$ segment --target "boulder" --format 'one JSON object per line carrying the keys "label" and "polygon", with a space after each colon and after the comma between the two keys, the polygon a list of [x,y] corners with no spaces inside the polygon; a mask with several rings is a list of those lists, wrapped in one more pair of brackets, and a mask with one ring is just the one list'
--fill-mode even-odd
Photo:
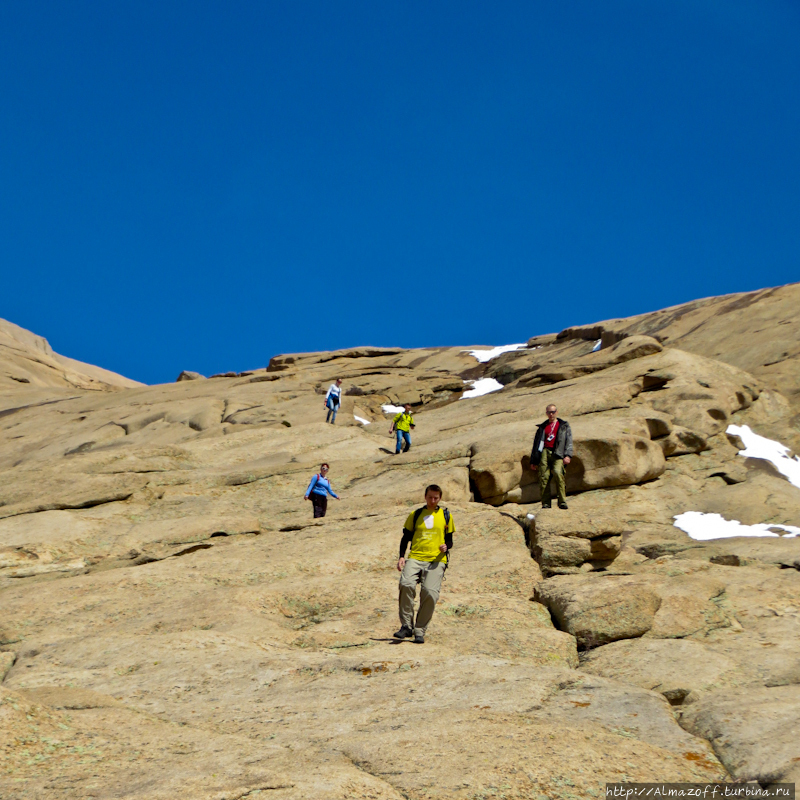
{"label": "boulder", "polygon": [[195,380],[201,379],[205,379],[205,376],[197,372],[183,370],[179,375],[176,380],[176,382]]}
{"label": "boulder", "polygon": [[619,555],[623,534],[630,532],[630,527],[619,517],[575,511],[567,514],[555,509],[542,509],[536,516],[530,528],[531,551],[538,562],[545,576],[575,572],[586,562],[591,562],[596,566],[607,566]]}
{"label": "boulder", "polygon": [[793,782],[797,780],[800,757],[798,746],[798,729],[800,717],[800,687],[794,685],[771,688],[724,689],[706,694],[696,701],[687,705],[681,717],[681,725],[688,731],[709,740],[720,759],[733,778],[738,781],[757,782],[764,785],[780,782]]}
{"label": "boulder", "polygon": [[738,679],[737,662],[733,659],[701,642],[685,639],[653,639],[645,638],[616,641],[587,652],[582,660],[581,669],[586,672],[629,683],[663,694],[672,705],[680,705],[691,692],[705,692]]}
{"label": "boulder", "polygon": [[564,575],[547,579],[536,586],[534,596],[537,601],[546,605],[561,629],[575,636],[580,649],[588,649],[621,639],[640,637],[651,629],[661,602],[660,597],[648,588],[644,581],[633,578],[610,576],[598,580],[582,575]]}

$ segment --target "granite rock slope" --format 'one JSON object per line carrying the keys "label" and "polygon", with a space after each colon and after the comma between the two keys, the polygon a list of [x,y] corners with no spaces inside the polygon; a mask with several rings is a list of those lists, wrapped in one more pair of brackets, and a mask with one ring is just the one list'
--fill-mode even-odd
{"label": "granite rock slope", "polygon": [[0,391],[20,387],[60,387],[101,390],[108,390],[116,388],[132,388],[141,384],[110,371],[57,354],[52,349],[46,339],[5,320],[0,320]]}
{"label": "granite rock slope", "polygon": [[[796,286],[773,291],[697,302],[687,309],[571,329],[480,363],[466,348],[370,349],[274,356],[265,369],[153,387],[82,386],[50,380],[0,383],[0,795],[4,797],[382,798],[597,797],[608,780],[794,780],[799,756],[794,708],[800,700],[800,536],[696,541],[674,525],[674,516],[693,510],[744,522],[800,527],[800,490],[764,460],[745,458],[729,424],[744,425],[795,448],[799,432],[792,386],[751,359],[785,351],[781,368],[790,373]],[[396,560],[402,522],[431,482],[440,484],[457,525],[456,547],[425,646],[396,642]],[[573,425],[576,455],[568,470],[570,510],[541,510],[528,459],[534,431],[550,401]],[[324,520],[314,520],[303,491],[323,459],[337,493]],[[386,407],[411,402],[417,422],[410,452],[395,456]],[[324,423],[323,395],[336,377],[343,378],[344,401],[335,426]],[[465,399],[462,392],[487,377],[504,384],[502,390]],[[730,352],[718,330],[732,319]]]}

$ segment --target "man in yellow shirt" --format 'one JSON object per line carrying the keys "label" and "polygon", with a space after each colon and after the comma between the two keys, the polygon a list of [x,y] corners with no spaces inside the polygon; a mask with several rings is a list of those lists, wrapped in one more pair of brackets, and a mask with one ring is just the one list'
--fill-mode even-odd
{"label": "man in yellow shirt", "polygon": [[[422,644],[440,594],[441,585],[448,562],[448,554],[453,546],[452,537],[455,530],[454,522],[448,510],[439,506],[442,495],[441,487],[431,484],[425,491],[426,506],[410,513],[405,523],[397,568],[401,573],[399,584],[399,612],[401,627],[393,636],[399,639],[414,638],[414,642]],[[417,583],[421,584],[419,609],[414,622],[414,606]],[[408,558],[404,557],[410,542],[411,548]]]}
{"label": "man in yellow shirt", "polygon": [[400,453],[403,440],[405,440],[405,447],[401,449],[406,452],[411,448],[411,439],[410,430],[415,427],[410,404],[404,404],[404,411],[400,412],[394,417],[390,433],[395,432],[397,439],[395,455]]}

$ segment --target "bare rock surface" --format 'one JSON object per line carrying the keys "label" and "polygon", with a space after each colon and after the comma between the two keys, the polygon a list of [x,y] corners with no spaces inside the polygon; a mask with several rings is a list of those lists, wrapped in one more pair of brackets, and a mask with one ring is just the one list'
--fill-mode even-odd
{"label": "bare rock surface", "polygon": [[[800,536],[697,541],[673,525],[675,516],[691,510],[752,524],[800,526],[800,491],[766,461],[740,457],[741,442],[726,433],[729,424],[745,425],[794,449],[800,445],[795,370],[796,285],[535,336],[527,346],[481,363],[469,352],[482,346],[406,350],[374,347],[274,356],[266,368],[146,388],[55,356],[44,340],[9,324],[0,330],[0,366],[8,365],[0,390],[0,796],[42,798],[361,798],[598,797],[607,781],[796,780],[798,752],[796,694],[800,679]],[[429,483],[438,483],[456,523],[455,548],[425,645],[398,641],[396,557],[402,524]],[[572,425],[576,451],[567,471],[570,510],[542,509],[529,458],[534,431],[551,401]],[[324,459],[341,502],[330,499],[326,518],[315,520],[303,492]],[[395,456],[388,407],[411,402],[417,423],[410,452]],[[323,394],[334,379],[343,379],[343,401],[335,426],[324,423]],[[488,376],[504,385],[503,390],[463,399],[465,388]]]}
{"label": "bare rock surface", "polygon": [[46,339],[5,320],[0,320],[0,391],[24,387],[50,387],[101,390],[136,387],[141,384],[110,371],[57,354],[52,349]]}
{"label": "bare rock surface", "polygon": [[737,779],[767,784],[782,782],[795,782],[798,776],[797,737],[800,732],[800,688],[793,686],[744,690],[722,690],[706,695],[688,706],[682,715],[682,723],[685,728],[711,741],[730,774]]}

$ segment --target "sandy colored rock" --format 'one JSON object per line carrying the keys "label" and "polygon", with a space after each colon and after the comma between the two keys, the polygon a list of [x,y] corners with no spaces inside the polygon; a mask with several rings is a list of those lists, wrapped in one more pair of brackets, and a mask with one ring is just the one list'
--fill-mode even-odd
{"label": "sandy colored rock", "polygon": [[576,637],[579,647],[590,648],[621,639],[638,637],[650,630],[661,602],[660,597],[645,586],[643,582],[614,576],[604,577],[599,581],[583,576],[554,577],[539,584],[536,588],[535,596],[537,600],[547,606],[559,624],[559,628],[567,631]]}
{"label": "sandy colored rock", "polygon": [[606,566],[619,555],[624,534],[631,534],[631,526],[626,524],[625,520],[610,515],[590,514],[576,510],[568,514],[556,509],[542,509],[536,516],[530,527],[531,551],[546,576],[573,572],[587,562],[593,562],[595,566]]}
{"label": "sandy colored rock", "polygon": [[[0,796],[23,789],[31,797],[235,798],[262,794],[277,798],[592,797],[610,780],[710,781],[735,775],[793,776],[784,712],[800,679],[800,538],[694,541],[673,525],[675,515],[694,510],[752,522],[797,524],[800,492],[766,463],[742,458],[724,430],[734,422],[796,448],[796,398],[782,395],[793,358],[762,368],[759,354],[787,353],[796,315],[787,290],[700,302],[689,308],[535,337],[529,346],[481,364],[464,348],[368,348],[275,356],[267,368],[146,388],[72,377],[35,335],[17,332],[15,358],[29,358],[30,382],[0,380],[0,596],[1,607]],[[439,483],[456,524],[455,547],[426,644],[397,643],[397,553],[401,527],[428,483]],[[538,481],[527,463],[533,435],[550,401],[573,426],[576,456],[567,469],[570,511],[538,508]],[[416,422],[411,452],[396,456],[384,405],[413,402]],[[302,494],[324,460],[335,490],[326,518],[315,520]],[[732,332],[730,355],[716,333],[743,313],[768,322],[765,335],[748,324],[749,344]],[[335,425],[325,424],[321,397],[336,377],[343,380],[343,402]],[[494,376],[505,388],[482,397],[461,399],[466,384]],[[775,736],[774,761],[753,742]],[[727,713],[754,697],[753,714]],[[419,764],[420,750],[441,756]]]}
{"label": "sandy colored rock", "polygon": [[587,652],[581,663],[582,671],[637,685],[663,694],[672,704],[679,705],[692,692],[703,692],[736,679],[737,662],[730,658],[717,652],[700,642],[686,639],[659,639],[641,638],[614,642]]}
{"label": "sandy colored rock", "polygon": [[798,742],[798,728],[800,724],[800,690],[796,685],[756,690],[725,689],[706,695],[696,702],[688,705],[681,718],[681,725],[689,731],[708,739],[732,776],[738,780],[755,781],[763,785],[780,782],[795,782],[800,749]]}
{"label": "sandy colored rock", "polygon": [[179,375],[176,380],[178,382],[182,381],[204,379],[205,376],[197,372],[184,370]]}
{"label": "sandy colored rock", "polygon": [[46,339],[5,320],[0,320],[0,389],[13,390],[19,387],[62,387],[105,391],[121,388],[131,388],[142,384],[107,370],[60,355],[53,351]]}

